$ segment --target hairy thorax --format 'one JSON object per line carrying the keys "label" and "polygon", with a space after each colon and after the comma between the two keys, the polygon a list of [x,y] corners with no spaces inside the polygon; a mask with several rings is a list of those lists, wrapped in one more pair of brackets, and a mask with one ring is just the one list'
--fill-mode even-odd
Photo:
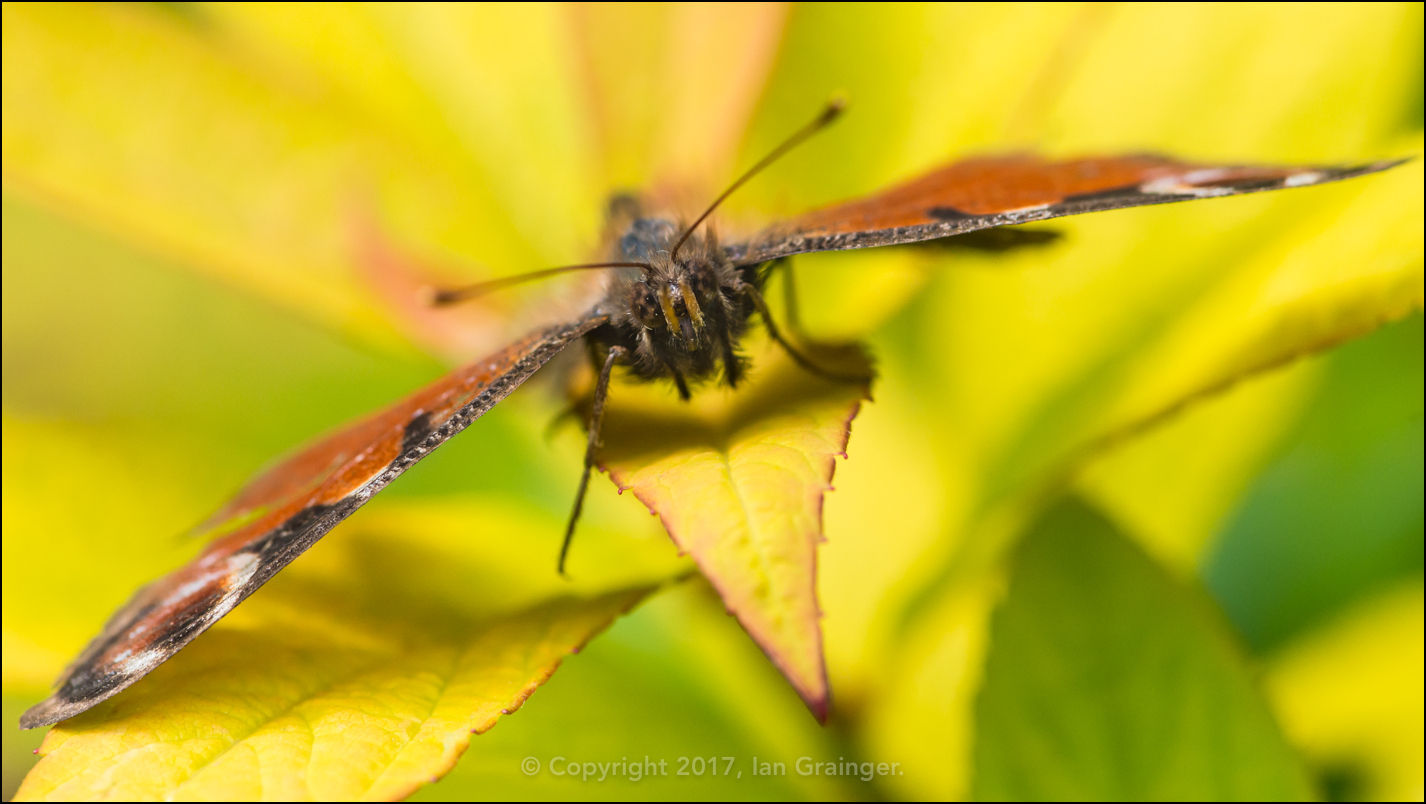
{"label": "hairy thorax", "polygon": [[606,346],[621,346],[627,355],[621,360],[638,379],[673,379],[686,398],[688,382],[722,378],[729,386],[736,386],[745,370],[737,346],[755,307],[747,291],[758,281],[755,268],[738,268],[729,260],[712,233],[691,235],[671,257],[682,228],[669,219],[634,217],[614,243],[611,255],[614,259],[647,263],[648,269],[624,269],[613,277],[602,307],[610,316],[610,323],[592,335]]}

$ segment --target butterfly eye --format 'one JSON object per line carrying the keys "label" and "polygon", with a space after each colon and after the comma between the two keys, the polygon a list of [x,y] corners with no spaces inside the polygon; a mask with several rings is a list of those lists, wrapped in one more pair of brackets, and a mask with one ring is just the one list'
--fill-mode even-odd
{"label": "butterfly eye", "polygon": [[664,324],[659,312],[659,304],[652,289],[646,283],[640,282],[633,286],[631,298],[631,310],[636,320],[647,328],[658,328]]}

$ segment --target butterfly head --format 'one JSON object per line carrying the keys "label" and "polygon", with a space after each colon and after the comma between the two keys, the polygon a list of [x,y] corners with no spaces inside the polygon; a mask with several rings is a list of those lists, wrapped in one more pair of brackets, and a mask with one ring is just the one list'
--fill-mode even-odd
{"label": "butterfly head", "polygon": [[718,306],[719,282],[718,269],[720,261],[716,244],[710,239],[699,238],[697,242],[688,244],[676,258],[666,248],[655,250],[649,255],[649,266],[640,280],[632,283],[628,288],[630,312],[639,325],[649,330],[667,331],[670,337],[680,340],[692,348],[697,348],[706,337],[711,315],[704,313],[705,306]]}
{"label": "butterfly head", "polygon": [[725,367],[725,378],[734,383],[739,375],[734,349],[750,314],[742,289],[747,279],[733,266],[711,233],[692,235],[673,253],[674,240],[682,230],[670,220],[642,219],[635,221],[619,242],[622,259],[644,261],[647,266],[636,273],[630,271],[612,283],[607,303],[617,342],[628,350],[635,375],[649,379],[675,375],[697,380],[715,374],[720,366]]}

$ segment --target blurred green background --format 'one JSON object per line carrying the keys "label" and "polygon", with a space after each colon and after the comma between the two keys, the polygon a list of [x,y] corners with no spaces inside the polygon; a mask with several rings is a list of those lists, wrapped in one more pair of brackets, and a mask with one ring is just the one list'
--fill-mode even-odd
{"label": "blurred green background", "polygon": [[[270,7],[189,5],[66,7],[4,5],[4,796],[14,794],[41,736],[13,725],[119,601],[196,548],[179,536],[268,460],[318,432],[390,401],[556,310],[572,289],[558,284],[442,319],[404,302],[407,277],[380,254],[447,280],[583,260],[597,247],[602,198],[627,186],[701,199],[842,90],[851,114],[731,199],[722,225],[728,233],[893,182],[965,153],[1030,148],[1054,154],[1156,150],[1204,160],[1342,162],[1421,153],[1423,56],[1421,6],[802,6]],[[916,248],[798,258],[802,315],[812,336],[866,340],[882,372],[827,499],[818,577],[834,715],[822,729],[701,579],[673,585],[618,621],[416,798],[1421,798],[1423,779],[1421,160],[1387,174],[1323,188],[1056,221],[1057,245],[998,256]],[[429,586],[477,611],[544,596],[583,446],[575,428],[543,433],[561,404],[556,383],[533,383],[409,474],[312,552],[421,549],[386,566],[396,589]],[[588,782],[520,772],[524,756],[609,762],[648,755],[899,762],[899,776],[676,777]],[[688,568],[644,509],[597,483],[572,570],[668,579]]]}

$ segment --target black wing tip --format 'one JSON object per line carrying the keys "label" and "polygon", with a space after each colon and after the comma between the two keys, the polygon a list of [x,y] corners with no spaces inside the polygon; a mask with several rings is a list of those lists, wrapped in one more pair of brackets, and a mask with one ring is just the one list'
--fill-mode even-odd
{"label": "black wing tip", "polygon": [[[1360,177],[1382,172],[1416,160],[1418,155],[1355,164],[1309,165],[1281,168],[1282,174],[1277,176],[1252,175],[1220,179],[1206,178],[1200,181],[1185,181],[1183,197],[1171,200],[1190,200],[1203,197],[1193,190],[1226,189],[1225,195],[1233,195],[1316,186]],[[1094,200],[1099,195],[1116,196],[1125,188],[1116,188],[1102,193],[1075,197],[1065,200],[1082,201]],[[1256,167],[1248,164],[1241,169],[1251,172]]]}
{"label": "black wing tip", "polygon": [[1286,189],[1297,187],[1306,187],[1338,182],[1383,172],[1418,159],[1417,155],[1346,165],[1329,165],[1301,168],[1295,173],[1273,182],[1269,182],[1260,187],[1242,188],[1246,191]]}
{"label": "black wing tip", "polygon": [[19,721],[19,729],[26,730],[50,726],[75,716],[91,708],[104,698],[75,701],[63,698],[58,695],[52,695],[24,712]]}
{"label": "black wing tip", "polygon": [[1324,172],[1332,173],[1332,180],[1351,178],[1385,171],[1419,159],[1421,155],[1407,155],[1409,156],[1374,161],[1357,165],[1323,168]]}
{"label": "black wing tip", "polygon": [[1416,161],[1421,158],[1421,154],[1411,154],[1405,156],[1388,159],[1380,160],[1368,164],[1367,167],[1375,171],[1384,170],[1411,162]]}

